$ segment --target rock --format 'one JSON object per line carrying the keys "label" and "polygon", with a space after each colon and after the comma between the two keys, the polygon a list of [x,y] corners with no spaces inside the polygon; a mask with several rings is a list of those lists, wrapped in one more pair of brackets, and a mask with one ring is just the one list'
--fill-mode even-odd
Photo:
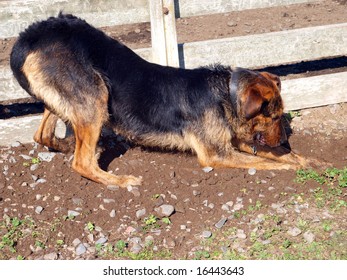
{"label": "rock", "polygon": [[18,141],[16,141],[12,143],[11,146],[12,147],[14,148],[22,146],[20,145],[22,144]]}
{"label": "rock", "polygon": [[111,218],[114,218],[116,216],[116,212],[115,209],[112,209],[109,215],[110,215]]}
{"label": "rock", "polygon": [[115,199],[112,199],[107,198],[103,199],[103,201],[105,204],[114,203],[115,203]]}
{"label": "rock", "polygon": [[96,245],[101,244],[105,244],[107,242],[107,238],[106,237],[102,237],[98,239],[95,243]]}
{"label": "rock", "polygon": [[84,245],[83,243],[80,243],[76,248],[75,252],[77,256],[79,256],[83,254],[87,251],[87,249]]}
{"label": "rock", "polygon": [[56,153],[48,152],[41,152],[39,153],[38,154],[38,158],[42,161],[49,162],[53,161],[52,160],[56,155]]}
{"label": "rock", "polygon": [[111,191],[115,191],[119,190],[120,187],[116,185],[109,185],[108,184],[107,189]]}
{"label": "rock", "polygon": [[45,179],[41,178],[37,180],[36,183],[45,183],[48,181]]}
{"label": "rock", "polygon": [[243,204],[240,202],[239,202],[235,204],[233,208],[234,211],[238,211],[243,208]]}
{"label": "rock", "polygon": [[246,239],[247,237],[243,230],[237,230],[236,237],[240,239]]}
{"label": "rock", "polygon": [[227,21],[227,26],[232,27],[236,27],[237,25],[237,23],[233,21],[229,21],[228,23]]}
{"label": "rock", "polygon": [[72,201],[74,205],[81,206],[83,204],[83,200],[80,198],[72,198]]}
{"label": "rock", "polygon": [[310,231],[308,231],[304,233],[303,236],[306,242],[311,243],[315,240],[315,235]]}
{"label": "rock", "polygon": [[127,190],[132,193],[135,197],[140,197],[141,194],[138,187],[129,186],[128,185]]}
{"label": "rock", "polygon": [[168,238],[164,238],[163,243],[163,247],[168,249],[171,248],[171,249],[175,247],[176,245],[176,243],[174,239],[169,237]]}
{"label": "rock", "polygon": [[70,217],[71,216],[75,217],[80,215],[80,213],[76,211],[72,210],[68,210],[68,216]]}
{"label": "rock", "polygon": [[291,236],[295,237],[301,234],[302,232],[299,228],[295,227],[291,228],[287,231],[287,235],[288,234]]}
{"label": "rock", "polygon": [[41,206],[37,206],[35,209],[35,213],[40,214],[41,214],[42,210],[43,212],[43,207]]}
{"label": "rock", "polygon": [[206,239],[210,238],[212,236],[212,232],[210,231],[203,231],[202,233],[202,237]]}
{"label": "rock", "polygon": [[22,157],[24,160],[31,160],[32,158],[32,157],[27,155],[22,154],[18,156]]}
{"label": "rock", "polygon": [[133,31],[136,31],[134,32],[138,34],[141,33],[141,30],[138,28],[137,28]]}
{"label": "rock", "polygon": [[146,215],[146,209],[144,208],[142,209],[141,209],[137,211],[136,210],[136,215],[137,219],[139,219],[144,216]]}
{"label": "rock", "polygon": [[142,248],[140,244],[136,243],[135,242],[131,248],[130,247],[130,252],[134,254],[139,254],[141,252]]}
{"label": "rock", "polygon": [[58,258],[58,254],[54,252],[52,253],[50,253],[43,256],[43,259],[46,260],[57,260]]}
{"label": "rock", "polygon": [[215,225],[216,228],[221,229],[225,224],[227,220],[227,218],[223,218],[219,220]]}
{"label": "rock", "polygon": [[229,211],[230,209],[230,208],[227,204],[223,204],[221,208],[221,209],[225,211]]}
{"label": "rock", "polygon": [[30,166],[30,171],[34,171],[38,169],[39,168],[39,164],[34,164]]}
{"label": "rock", "polygon": [[81,240],[77,238],[73,240],[72,245],[75,247],[81,243]]}
{"label": "rock", "polygon": [[201,169],[206,173],[210,173],[209,172],[213,171],[213,168],[211,167],[205,167]]}
{"label": "rock", "polygon": [[256,174],[257,170],[254,168],[249,168],[248,170],[248,174],[252,176]]}
{"label": "rock", "polygon": [[175,210],[174,206],[166,204],[162,204],[164,205],[159,206],[161,207],[155,208],[155,210],[158,214],[159,216],[164,217],[170,217],[175,211]]}

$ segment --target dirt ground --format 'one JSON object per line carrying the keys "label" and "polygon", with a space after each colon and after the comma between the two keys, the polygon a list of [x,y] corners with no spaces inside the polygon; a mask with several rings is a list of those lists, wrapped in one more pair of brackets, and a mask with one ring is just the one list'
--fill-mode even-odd
{"label": "dirt ground", "polygon": [[[6,147],[0,147],[0,259],[217,259],[347,259],[347,104],[337,104],[329,106],[293,112],[290,120],[293,133],[289,140],[292,148],[302,155],[330,162],[337,169],[326,174],[322,171],[301,173],[293,171],[270,171],[226,169],[204,170],[199,166],[194,155],[151,151],[132,146],[118,137],[105,134],[99,142],[103,150],[100,156],[101,166],[116,174],[131,174],[144,177],[143,186],[123,189],[113,186],[103,186],[83,178],[71,169],[72,154],[54,153],[36,144],[22,144],[14,141]],[[183,19],[177,20],[178,40],[182,42],[243,35],[325,24],[345,22],[347,13],[346,1],[324,1],[318,4],[298,5]],[[148,23],[104,29],[110,34],[133,48],[149,46],[150,34]],[[6,65],[13,39],[0,42],[0,62]]]}

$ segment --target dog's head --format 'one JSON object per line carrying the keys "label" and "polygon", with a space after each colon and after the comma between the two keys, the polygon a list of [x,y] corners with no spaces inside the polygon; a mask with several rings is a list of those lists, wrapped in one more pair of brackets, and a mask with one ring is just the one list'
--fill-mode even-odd
{"label": "dog's head", "polygon": [[266,145],[272,147],[276,147],[288,141],[287,140],[286,132],[282,123],[283,107],[283,102],[280,94],[281,88],[281,83],[278,76],[265,72],[261,72],[246,70],[240,70],[238,81],[238,96],[239,104],[238,112],[244,125],[243,126],[246,130],[244,136],[246,142],[255,142],[260,145]]}

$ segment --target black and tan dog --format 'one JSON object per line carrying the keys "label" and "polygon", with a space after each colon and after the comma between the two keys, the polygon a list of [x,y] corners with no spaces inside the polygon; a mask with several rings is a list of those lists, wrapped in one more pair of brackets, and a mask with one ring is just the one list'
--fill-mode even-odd
{"label": "black and tan dog", "polygon": [[22,87],[31,95],[44,102],[45,110],[40,126],[34,137],[36,142],[58,150],[65,150],[68,144],[54,136],[55,125],[58,118],[70,123],[74,131],[75,145],[73,168],[82,175],[97,182],[124,186],[141,184],[141,179],[130,175],[118,176],[110,174],[100,169],[95,154],[96,147],[103,125],[108,124],[119,134],[139,145],[194,152],[202,166],[241,168],[254,167],[258,169],[295,169],[310,165],[309,161],[280,146],[287,138],[281,122],[283,107],[280,91],[281,85],[278,77],[269,73],[219,66],[198,68],[190,70],[165,67],[147,62],[121,43],[107,36],[84,21],[71,15],[60,15],[32,25],[21,34],[11,53],[11,67],[16,78]]}

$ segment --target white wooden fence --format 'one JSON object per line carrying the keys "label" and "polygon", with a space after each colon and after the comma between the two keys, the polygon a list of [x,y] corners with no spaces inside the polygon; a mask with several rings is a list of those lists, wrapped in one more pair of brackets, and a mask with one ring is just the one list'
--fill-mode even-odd
{"label": "white wooden fence", "polygon": [[[33,0],[20,0],[8,1],[0,0],[0,39],[15,36],[33,21],[57,14],[60,10],[73,13],[84,18],[96,26],[104,26],[140,22],[151,21],[152,35],[152,48],[134,50],[141,56],[149,61],[177,66],[181,63],[186,69],[218,62],[229,65],[252,68],[256,68],[343,56],[347,56],[347,18],[345,23],[297,29],[270,33],[196,42],[187,42],[180,46],[178,54],[174,15],[182,17],[234,11],[300,3],[317,2],[317,0],[214,0],[102,0],[47,0],[43,1]],[[342,102],[347,102],[347,72],[288,80],[283,81],[282,93],[287,111]],[[40,115],[14,119],[0,120],[0,145],[6,145],[15,134],[17,140],[24,142],[30,142],[34,131],[38,126]],[[8,65],[0,67],[0,102],[14,102],[29,96],[22,90],[14,79]],[[179,62],[178,57],[184,60]]]}

